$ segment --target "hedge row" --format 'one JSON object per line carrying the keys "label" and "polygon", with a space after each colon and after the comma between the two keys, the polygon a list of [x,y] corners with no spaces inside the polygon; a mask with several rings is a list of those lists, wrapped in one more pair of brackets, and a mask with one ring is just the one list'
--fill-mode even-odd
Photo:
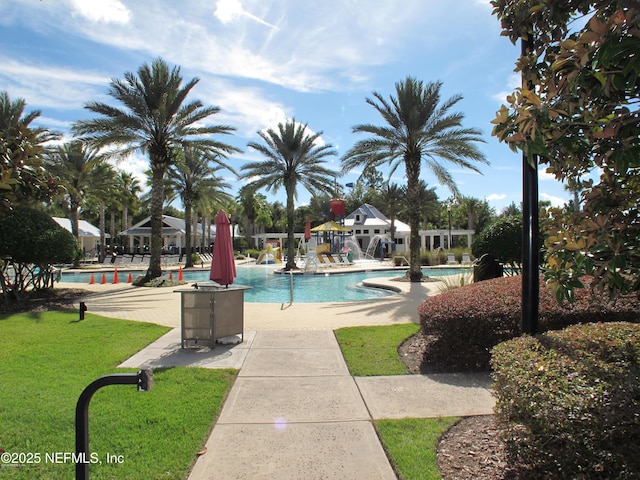
{"label": "hedge row", "polygon": [[[428,355],[439,364],[446,362],[452,370],[488,369],[490,362],[490,349],[499,343],[521,335],[521,276],[513,276],[475,283],[455,289],[427,299],[418,309],[423,332],[434,340]],[[578,323],[622,321],[637,322],[640,309],[640,301],[635,298],[619,299],[616,303],[594,302],[588,289],[577,291],[575,304],[559,304],[540,278],[539,331],[557,330]]]}
{"label": "hedge row", "polygon": [[573,326],[561,331],[548,332],[536,337],[525,336],[500,344],[494,348],[492,363],[494,371],[497,419],[503,427],[508,450],[515,462],[531,472],[535,478],[578,478],[601,479],[640,478],[640,325],[627,323],[610,323]]}

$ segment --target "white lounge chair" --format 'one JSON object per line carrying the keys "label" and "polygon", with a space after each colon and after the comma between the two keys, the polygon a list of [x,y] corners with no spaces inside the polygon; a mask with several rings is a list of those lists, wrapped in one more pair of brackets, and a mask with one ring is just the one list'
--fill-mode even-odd
{"label": "white lounge chair", "polygon": [[459,263],[455,260],[455,255],[450,253],[449,253],[447,257],[447,264],[450,265],[454,265]]}

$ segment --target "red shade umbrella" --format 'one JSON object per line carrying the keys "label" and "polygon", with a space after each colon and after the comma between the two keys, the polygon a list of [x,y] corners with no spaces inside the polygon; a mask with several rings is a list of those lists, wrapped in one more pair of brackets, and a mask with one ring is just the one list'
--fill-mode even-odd
{"label": "red shade umbrella", "polygon": [[307,217],[305,224],[304,237],[305,241],[308,241],[311,237],[311,232],[310,221]]}
{"label": "red shade umbrella", "polygon": [[224,211],[220,210],[217,215],[215,220],[216,228],[216,237],[213,249],[213,258],[211,264],[210,279],[221,285],[227,286],[232,283],[236,275],[236,271],[230,227],[229,219]]}

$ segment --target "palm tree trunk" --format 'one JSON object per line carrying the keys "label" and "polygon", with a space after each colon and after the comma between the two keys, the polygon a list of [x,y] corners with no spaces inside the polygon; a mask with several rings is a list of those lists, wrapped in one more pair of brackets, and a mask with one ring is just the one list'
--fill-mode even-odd
{"label": "palm tree trunk", "polygon": [[[410,266],[407,275],[411,282],[420,282],[422,278],[420,255],[421,241],[419,233],[420,223],[420,208],[411,208],[408,213],[410,230],[410,239],[409,243],[410,253]],[[409,157],[405,158],[405,164],[407,179],[407,196],[408,204],[415,206],[419,205],[420,200],[419,179],[421,158],[418,156],[417,160]]]}
{"label": "palm tree trunk", "polygon": [[101,236],[100,241],[100,257],[99,259],[100,263],[104,262],[106,258],[106,212],[106,207],[103,201],[99,203],[100,231]]}
{"label": "palm tree trunk", "polygon": [[[71,203],[70,210],[72,234],[74,235],[81,246],[83,245],[79,233],[79,223],[78,210],[79,206],[76,202],[72,200]],[[73,268],[80,268],[80,259],[76,258],[73,262]],[[83,250],[83,255],[85,253]]]}
{"label": "palm tree trunk", "polygon": [[192,248],[192,229],[193,221],[192,204],[190,200],[184,200],[185,212],[185,242],[187,251],[186,253],[185,268],[193,267]]}
{"label": "palm tree trunk", "polygon": [[294,230],[295,226],[294,223],[295,219],[294,196],[295,189],[291,185],[287,184],[286,186],[287,202],[286,208],[287,222],[287,262],[285,268],[286,272],[296,268],[295,259],[295,245]]}
{"label": "palm tree trunk", "polygon": [[115,245],[116,236],[115,215],[116,211],[113,207],[110,211],[110,215],[111,235],[111,239],[110,243],[112,251],[114,251]]}
{"label": "palm tree trunk", "polygon": [[[151,239],[150,252],[151,256],[147,278],[152,279],[162,276],[161,254],[162,256],[162,222],[164,195],[164,181],[165,169],[159,166],[152,166],[152,172],[151,207],[150,211],[151,215],[150,221],[151,225]],[[152,161],[152,165],[154,165],[159,162]]]}
{"label": "palm tree trunk", "polygon": [[[128,204],[124,202],[123,206],[122,217],[122,231],[124,231],[128,229],[129,228],[128,223]],[[126,251],[128,250],[128,246],[126,243],[124,246]]]}

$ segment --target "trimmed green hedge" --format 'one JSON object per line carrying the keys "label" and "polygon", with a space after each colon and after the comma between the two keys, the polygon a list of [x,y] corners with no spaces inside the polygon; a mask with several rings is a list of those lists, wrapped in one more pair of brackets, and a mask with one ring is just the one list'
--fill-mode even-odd
{"label": "trimmed green hedge", "polygon": [[497,419],[503,427],[508,450],[513,460],[533,473],[532,478],[578,478],[599,479],[640,478],[640,325],[628,323],[610,323],[573,326],[561,331],[548,332],[537,337],[522,337],[500,344],[493,349],[492,365],[494,370]]}
{"label": "trimmed green hedge", "polygon": [[[423,332],[434,339],[428,355],[440,365],[448,365],[450,370],[489,370],[491,348],[499,343],[521,335],[521,276],[512,276],[470,284],[427,299],[419,308],[420,320]],[[588,289],[577,290],[575,304],[559,304],[540,278],[539,331],[557,330],[577,323],[623,321],[637,322],[640,303],[637,298],[621,298],[614,304],[605,301],[597,303],[592,300]]]}

